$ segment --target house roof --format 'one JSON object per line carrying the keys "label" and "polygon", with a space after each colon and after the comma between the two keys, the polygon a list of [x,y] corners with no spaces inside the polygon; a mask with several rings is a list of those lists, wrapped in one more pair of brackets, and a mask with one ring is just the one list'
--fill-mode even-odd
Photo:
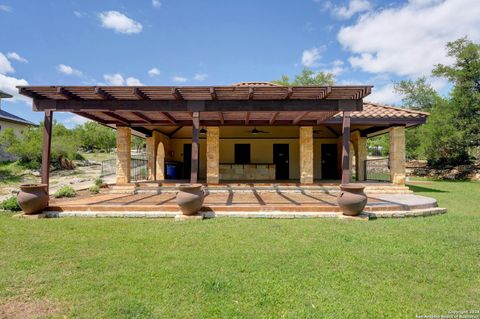
{"label": "house roof", "polygon": [[[384,105],[368,102],[363,102],[363,111],[354,111],[350,113],[352,119],[413,119],[426,119],[430,113],[425,112],[417,111],[409,109],[390,106]],[[338,113],[333,117],[336,118],[341,119],[343,114]]]}
{"label": "house roof", "polygon": [[4,120],[6,121],[18,123],[28,125],[37,125],[27,120],[12,114],[0,109],[0,120]]}

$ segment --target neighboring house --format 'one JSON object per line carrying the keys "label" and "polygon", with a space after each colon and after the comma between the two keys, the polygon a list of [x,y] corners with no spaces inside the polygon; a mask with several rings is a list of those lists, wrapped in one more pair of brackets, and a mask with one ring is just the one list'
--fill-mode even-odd
{"label": "neighboring house", "polygon": [[[22,130],[30,126],[36,126],[36,124],[17,116],[7,112],[1,109],[1,102],[0,105],[0,133],[9,128],[12,128],[15,134],[18,136],[20,135]],[[13,155],[6,153],[0,146],[0,161],[13,160],[15,159]],[[11,98],[12,96],[0,90],[0,103],[2,98]]]}

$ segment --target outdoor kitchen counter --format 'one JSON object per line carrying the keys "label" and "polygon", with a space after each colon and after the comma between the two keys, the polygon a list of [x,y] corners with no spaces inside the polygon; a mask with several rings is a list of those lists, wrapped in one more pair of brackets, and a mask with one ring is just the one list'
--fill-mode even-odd
{"label": "outdoor kitchen counter", "polygon": [[223,180],[275,180],[275,164],[269,163],[258,163],[244,164],[224,163],[220,163],[219,166],[220,179]]}

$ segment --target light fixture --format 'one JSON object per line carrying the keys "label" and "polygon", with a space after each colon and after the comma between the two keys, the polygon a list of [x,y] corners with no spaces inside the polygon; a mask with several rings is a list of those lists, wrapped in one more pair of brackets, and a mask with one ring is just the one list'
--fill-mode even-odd
{"label": "light fixture", "polygon": [[206,129],[202,127],[199,131],[200,134],[206,134],[207,132],[207,130]]}

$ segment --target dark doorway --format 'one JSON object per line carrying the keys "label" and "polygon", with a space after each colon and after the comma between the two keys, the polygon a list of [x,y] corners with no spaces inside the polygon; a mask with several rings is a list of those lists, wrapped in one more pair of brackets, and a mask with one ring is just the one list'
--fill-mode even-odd
{"label": "dark doorway", "polygon": [[275,165],[275,180],[289,180],[289,144],[273,144],[273,161]]}
{"label": "dark doorway", "polygon": [[234,152],[235,164],[249,164],[251,156],[250,151],[250,144],[235,144],[234,147]]}
{"label": "dark doorway", "polygon": [[192,145],[190,144],[184,144],[183,149],[183,171],[182,178],[185,179],[190,179],[191,169],[191,163]]}
{"label": "dark doorway", "polygon": [[337,167],[338,165],[338,153],[337,144],[321,144],[321,158],[322,170],[321,168],[322,175],[322,179],[336,179],[340,178]]}

